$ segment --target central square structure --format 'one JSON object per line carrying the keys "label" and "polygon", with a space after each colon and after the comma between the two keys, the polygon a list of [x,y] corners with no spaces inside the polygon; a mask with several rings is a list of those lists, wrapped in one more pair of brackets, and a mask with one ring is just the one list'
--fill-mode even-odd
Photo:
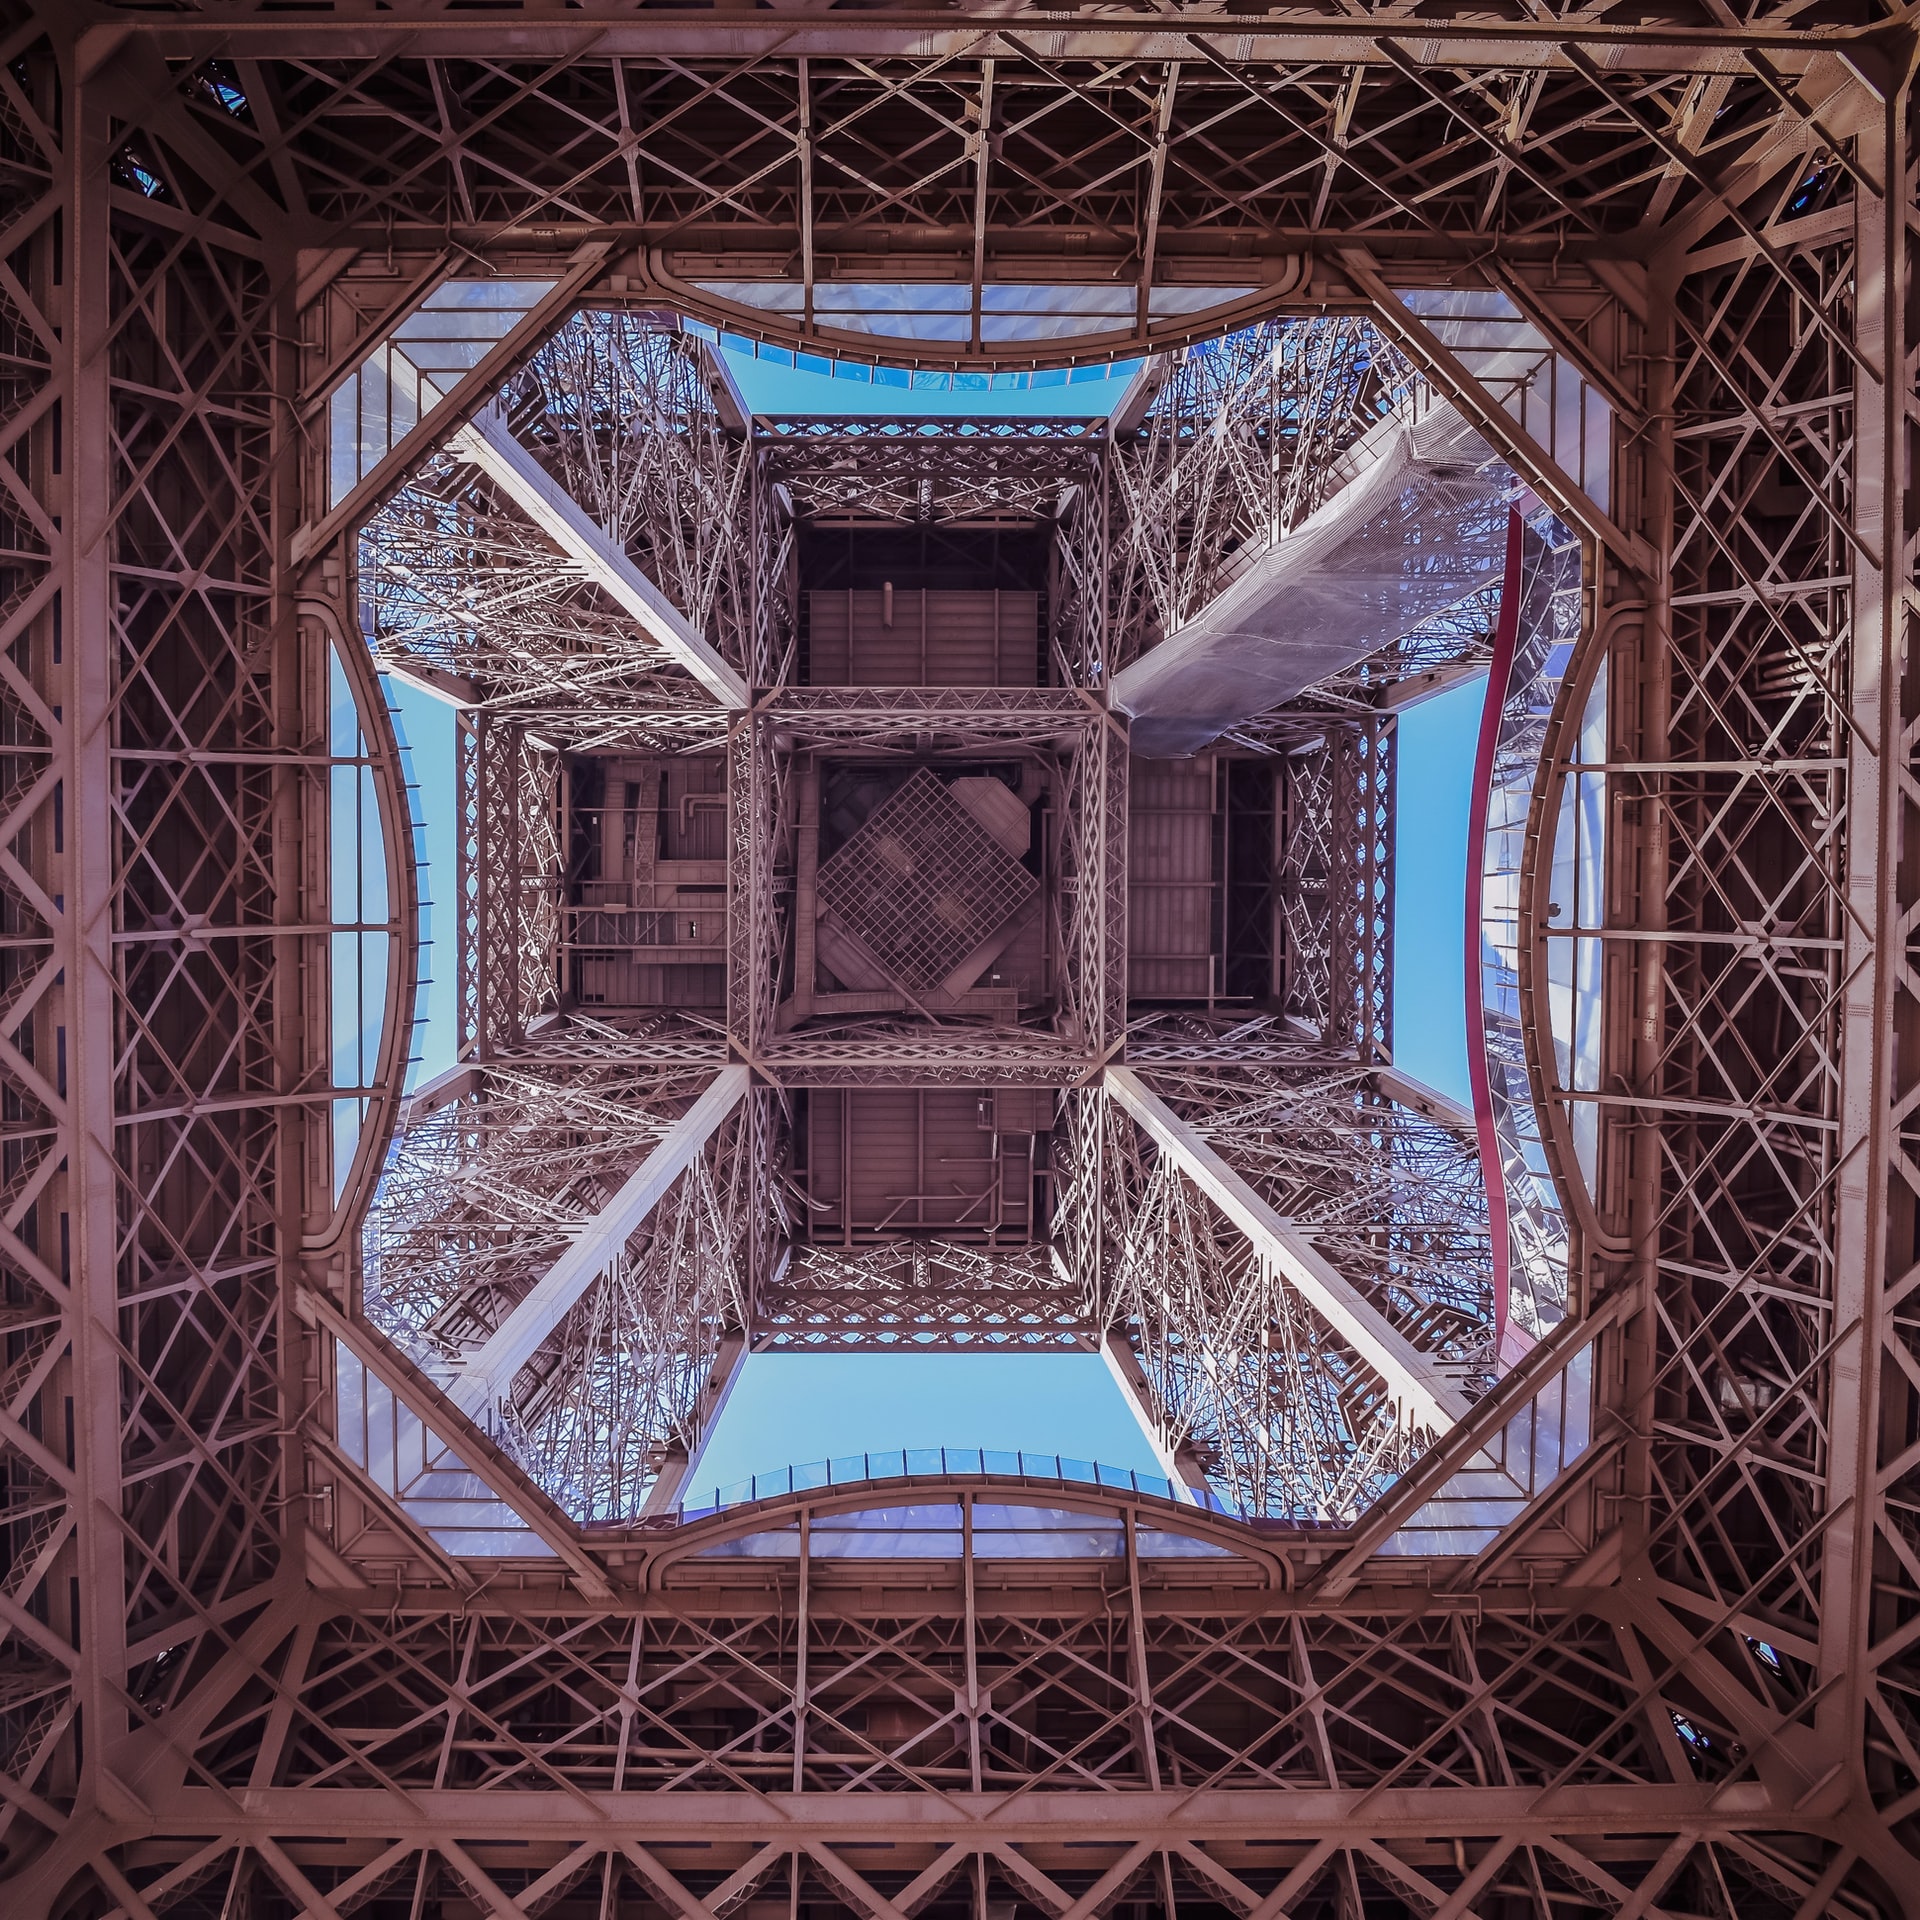
{"label": "central square structure", "polygon": [[[1029,910],[1040,883],[1010,852],[1004,822],[997,836],[951,786],[922,766],[819,868],[819,906],[836,921],[838,938],[857,941],[884,977],[910,994],[960,993],[970,986],[1010,923]],[[998,782],[972,781],[970,787],[998,787]]]}

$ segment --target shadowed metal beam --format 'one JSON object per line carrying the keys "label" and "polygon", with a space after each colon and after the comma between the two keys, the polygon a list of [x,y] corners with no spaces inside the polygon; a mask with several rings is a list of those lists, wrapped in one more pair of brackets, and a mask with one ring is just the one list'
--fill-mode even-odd
{"label": "shadowed metal beam", "polygon": [[585,1224],[568,1247],[471,1358],[448,1388],[449,1398],[469,1417],[478,1419],[507,1392],[516,1374],[599,1276],[746,1093],[750,1075],[744,1065],[724,1068],[594,1218]]}
{"label": "shadowed metal beam", "polygon": [[1299,1234],[1183,1120],[1126,1067],[1108,1067],[1105,1088],[1201,1190],[1310,1303],[1384,1382],[1403,1415],[1437,1432],[1445,1432],[1468,1414],[1470,1403],[1441,1365],[1406,1339],[1376,1307]]}
{"label": "shadowed metal beam", "polygon": [[576,501],[557,484],[509,431],[496,411],[489,410],[462,428],[449,444],[457,456],[483,471],[547,537],[584,569],[593,583],[611,596],[663,650],[687,669],[723,706],[742,710],[750,703],[745,682]]}
{"label": "shadowed metal beam", "polygon": [[[593,16],[553,15],[511,15],[511,47],[519,59],[658,58],[809,56],[902,57],[945,62],[978,50],[997,21],[972,14],[904,11],[874,18],[725,19],[671,16],[657,24],[603,9]],[[1557,48],[1592,46],[1629,71],[1656,73],[1741,71],[1745,48],[1769,50],[1779,70],[1797,73],[1827,48],[1849,51],[1860,37],[1854,30],[1752,22],[1731,25],[1546,18],[1417,21],[1420,45],[1443,49],[1449,61],[1521,70],[1558,64]],[[129,33],[140,32],[171,58],[199,58],[212,46],[231,57],[346,59],[376,57],[398,42],[428,58],[500,57],[503,31],[497,22],[458,15],[268,15],[224,10],[213,17],[171,13],[152,21],[102,22],[80,40],[82,65]],[[1371,13],[1267,15],[1236,13],[1210,19],[1135,10],[1037,24],[1027,37],[1053,60],[1154,60],[1183,58],[1194,41],[1222,41],[1233,58],[1265,67],[1277,62],[1389,64],[1378,42],[1382,25]]]}

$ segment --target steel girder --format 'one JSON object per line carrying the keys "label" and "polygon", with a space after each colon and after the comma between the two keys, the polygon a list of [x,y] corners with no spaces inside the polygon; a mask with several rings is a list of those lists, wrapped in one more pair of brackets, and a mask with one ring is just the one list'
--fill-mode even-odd
{"label": "steel girder", "polygon": [[[1898,20],[1867,36],[1791,21],[1612,28],[1590,13],[1511,21],[1096,15],[1058,19],[610,15],[84,14],[59,6],[6,42],[9,600],[9,975],[6,1822],[17,1897],[34,1910],[349,1913],[375,1899],[532,1915],[562,1896],[712,1914],[761,1889],[870,1916],[1011,1899],[1064,1915],[1118,1902],[1256,1912],[1873,1912],[1911,1901],[1916,1745],[1912,1066],[1916,704],[1912,691],[1911,40]],[[288,1309],[342,1246],[321,1141],[334,1092],[311,994],[328,933],[313,844],[330,756],[314,716],[346,574],[304,466],[295,328],[327,299],[328,247],[568,248],[574,223],[618,219],[615,243],[858,252],[898,208],[977,259],[1029,232],[1047,271],[1085,247],[1131,258],[1144,225],[1135,177],[1153,180],[1155,252],[1313,258],[1307,288],[1339,300],[1366,270],[1317,239],[1363,235],[1399,279],[1475,260],[1615,397],[1621,478],[1593,541],[1587,657],[1613,661],[1610,989],[1602,1184],[1581,1214],[1580,1304],[1624,1300],[1597,1371],[1618,1423],[1575,1488],[1544,1498],[1442,1597],[1377,1563],[1353,1599],[1316,1599],[1305,1560],[1286,1599],[1122,1602],[1083,1578],[1020,1609],[955,1594],[722,1604],[715,1586],[658,1610],[528,1594],[477,1608],[424,1563],[403,1592],[351,1591],[307,1518],[309,1336]],[[941,1658],[977,1710],[984,1620],[999,1658],[1070,1708],[1061,1746],[977,1803],[918,1767]],[[889,1667],[901,1732],[845,1731],[792,1791],[726,1772],[770,1712],[789,1730],[839,1709],[813,1681],[823,1633],[837,1660]],[[744,1718],[660,1729],[646,1647],[686,1667],[685,1717],[717,1686]],[[1247,1733],[1201,1780],[1186,1685],[1230,1695]],[[881,107],[921,128],[873,176],[864,121]],[[393,1021],[360,1161],[378,1160],[397,1074]],[[660,1842],[728,1839],[716,1878]],[[674,1794],[633,1755],[721,1783]],[[1574,1546],[1527,1580],[1543,1528]],[[914,1840],[900,1875],[858,1849]],[[572,261],[560,301],[607,267]],[[1256,1872],[1242,1840],[1283,1842]]]}

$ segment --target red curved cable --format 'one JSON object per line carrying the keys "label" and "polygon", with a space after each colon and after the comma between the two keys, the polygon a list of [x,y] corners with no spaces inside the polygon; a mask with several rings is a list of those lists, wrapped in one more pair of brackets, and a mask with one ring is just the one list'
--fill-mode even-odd
{"label": "red curved cable", "polygon": [[1510,1242],[1504,1170],[1491,1096],[1486,1045],[1481,954],[1484,873],[1491,778],[1517,639],[1523,523],[1518,511],[1510,511],[1500,606],[1478,740],[1469,816],[1465,930],[1467,1055],[1478,1150],[1487,1201],[1493,1262],[1496,1367],[1502,1364],[1508,1322],[1510,1286]]}

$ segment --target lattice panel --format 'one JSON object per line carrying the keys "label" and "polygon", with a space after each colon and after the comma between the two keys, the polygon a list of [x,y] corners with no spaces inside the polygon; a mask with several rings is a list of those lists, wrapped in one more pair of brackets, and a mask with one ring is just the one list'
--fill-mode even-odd
{"label": "lattice panel", "polygon": [[798,1248],[779,1285],[762,1293],[755,1351],[852,1352],[878,1350],[944,1349],[1085,1350],[1095,1344],[1079,1288],[1063,1282],[1047,1248],[993,1251],[936,1241],[917,1240],[864,1249]]}
{"label": "lattice panel", "polygon": [[[474,1909],[507,1920],[661,1907],[977,1915],[1015,1902],[1053,1913],[1870,1916],[1909,1905],[1920,1761],[1913,1202],[1915,790],[1911,22],[1878,0],[1840,25],[1779,5],[1645,25],[1583,3],[1486,25],[1441,7],[1275,19],[1080,14],[1030,37],[964,12],[931,25],[859,13],[804,55],[778,13],[595,20],[531,6],[475,14],[121,5],[107,34],[48,0],[11,14],[0,88],[8,215],[5,399],[6,1012],[6,1863],[19,1909],[96,1920]],[[706,1558],[656,1581],[645,1538],[491,1581],[393,1547],[395,1585],[359,1594],[325,1564],[329,1464],[300,1289],[346,1281],[300,1245],[330,1204],[308,1191],[327,1093],[317,1011],[300,983],[316,837],[302,789],[325,757],[299,633],[312,605],[340,606],[351,554],[301,493],[302,444],[339,369],[301,364],[302,302],[348,248],[384,255],[396,313],[472,252],[502,274],[569,272],[604,305],[630,300],[635,259],[577,234],[671,234],[658,267],[854,281],[904,225],[954,290],[999,258],[1139,293],[1139,342],[1155,344],[1152,289],[1245,270],[1256,307],[1359,305],[1366,248],[1524,310],[1604,385],[1616,410],[1617,486],[1581,520],[1594,557],[1587,639],[1616,661],[1604,1144],[1581,1285],[1622,1320],[1597,1366],[1608,1414],[1577,1488],[1545,1497],[1479,1558],[1326,1599],[1324,1534],[1302,1531],[1284,1582],[1164,1585],[1133,1556],[995,1597],[981,1581],[788,1580]],[[1056,671],[1088,685],[1242,532],[1276,516],[1272,426],[1206,445],[1205,424],[1160,448],[1195,512],[1155,531],[1117,614],[1094,501],[1064,502],[1096,560],[1062,573]],[[780,678],[790,574],[776,487],[750,475],[770,575],[724,580],[742,497],[717,457],[679,508],[688,568],[758,686]],[[751,969],[729,1038],[761,1068],[778,1054],[761,995],[780,952],[779,775],[737,756],[735,879]],[[1029,1032],[1003,1051],[899,1021],[810,1046],[799,1074],[887,1076],[910,1047],[953,1079],[1086,1060],[1081,1037]],[[1379,1046],[1380,923],[1362,910],[1320,999],[1327,1033]],[[1378,757],[1344,796],[1362,849],[1390,845]],[[1117,1222],[1073,1186],[1072,1257],[1096,1266]],[[809,294],[763,326],[796,345],[832,322]],[[1179,1215],[1167,1195],[1136,1206],[1161,1273]],[[1074,1152],[1112,1145],[1087,1090],[1068,1097]],[[1345,891],[1326,851],[1339,912],[1377,900],[1378,860]],[[1249,1280],[1202,1246],[1194,1296]],[[776,1093],[739,1130],[771,1164]],[[969,736],[1041,737],[1037,708]],[[1583,1558],[1534,1553],[1565,1517]]]}
{"label": "lattice panel", "polygon": [[912,991],[936,990],[972,954],[1032,903],[1039,885],[933,773],[923,767],[875,811],[818,871],[819,899],[868,949],[890,978]]}

